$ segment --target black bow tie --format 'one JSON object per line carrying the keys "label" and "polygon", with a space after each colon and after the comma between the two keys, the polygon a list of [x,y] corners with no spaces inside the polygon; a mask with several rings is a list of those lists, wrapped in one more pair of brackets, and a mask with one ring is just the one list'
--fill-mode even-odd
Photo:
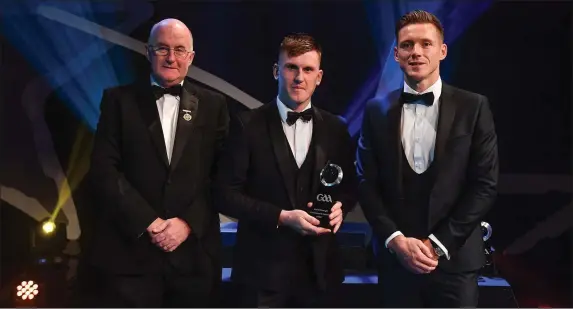
{"label": "black bow tie", "polygon": [[310,121],[312,119],[313,115],[314,114],[312,109],[308,109],[304,111],[299,113],[290,111],[287,113],[287,117],[286,121],[289,126],[293,125],[299,118],[306,122]]}
{"label": "black bow tie", "polygon": [[427,106],[431,106],[432,104],[433,106],[434,96],[433,92],[430,92],[419,95],[403,92],[401,98],[403,103],[408,104],[421,104]]}
{"label": "black bow tie", "polygon": [[180,96],[182,91],[182,87],[181,85],[177,85],[167,88],[163,88],[159,86],[153,84],[152,89],[152,90],[156,100],[157,100],[166,94],[170,94],[174,96]]}

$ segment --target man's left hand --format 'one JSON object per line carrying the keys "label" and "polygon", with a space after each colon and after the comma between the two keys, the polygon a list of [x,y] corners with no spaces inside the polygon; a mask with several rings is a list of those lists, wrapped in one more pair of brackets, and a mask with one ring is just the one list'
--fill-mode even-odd
{"label": "man's left hand", "polygon": [[[329,216],[330,221],[330,225],[334,227],[332,231],[334,233],[336,233],[340,227],[342,223],[343,219],[342,204],[339,200],[333,206],[331,209],[331,213]],[[310,208],[314,204],[310,201],[307,205]]]}
{"label": "man's left hand", "polygon": [[166,226],[162,232],[155,234],[152,238],[152,242],[166,252],[171,252],[175,250],[179,245],[185,241],[191,232],[190,228],[186,222],[178,218],[173,218],[165,220]]}

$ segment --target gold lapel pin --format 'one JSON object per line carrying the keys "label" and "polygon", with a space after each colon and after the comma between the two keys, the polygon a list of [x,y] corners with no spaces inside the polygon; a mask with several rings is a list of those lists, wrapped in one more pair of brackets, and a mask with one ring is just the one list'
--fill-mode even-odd
{"label": "gold lapel pin", "polygon": [[190,121],[192,119],[192,115],[190,114],[191,112],[190,110],[182,109],[182,110],[185,114],[183,115],[183,119],[187,121]]}

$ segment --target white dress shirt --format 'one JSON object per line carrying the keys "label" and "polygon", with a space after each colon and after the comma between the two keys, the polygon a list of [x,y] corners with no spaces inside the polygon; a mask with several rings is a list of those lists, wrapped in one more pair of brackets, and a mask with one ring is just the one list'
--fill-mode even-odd
{"label": "white dress shirt", "polygon": [[[176,131],[179,108],[180,97],[169,94],[165,94],[160,98],[156,102],[157,106],[166,148],[168,162],[171,163],[171,160]],[[151,81],[152,85],[160,86],[151,76]],[[183,86],[183,81],[179,84]]]}
{"label": "white dress shirt", "polygon": [[442,83],[440,78],[439,80],[423,92],[419,93],[414,90],[404,82],[404,92],[415,94],[421,94],[433,92],[434,96],[433,105],[427,106],[420,104],[404,104],[402,109],[401,128],[401,138],[406,157],[411,168],[418,174],[420,174],[427,170],[434,157],[434,152],[437,129],[439,105],[439,99],[442,89]]}
{"label": "white dress shirt", "polygon": [[[281,102],[277,96],[277,105],[280,116],[281,117],[283,130],[287,139],[297,164],[299,168],[300,168],[304,161],[308,152],[312,136],[313,125],[313,121],[306,122],[299,118],[294,124],[290,126],[286,122],[288,112],[293,110],[289,108]],[[310,109],[311,107],[310,101],[304,110]]]}
{"label": "white dress shirt", "polygon": [[[433,161],[437,129],[439,109],[439,100],[442,90],[442,82],[440,77],[434,84],[422,92],[418,92],[413,89],[404,82],[404,93],[421,94],[433,92],[434,96],[434,100],[432,106],[427,106],[419,104],[404,104],[402,109],[401,126],[401,138],[404,152],[410,166],[418,175],[425,172]],[[446,258],[450,258],[448,251],[435,236],[432,234],[428,237],[444,251]],[[385,242],[386,247],[391,240],[399,235],[404,235],[399,231],[395,231]]]}

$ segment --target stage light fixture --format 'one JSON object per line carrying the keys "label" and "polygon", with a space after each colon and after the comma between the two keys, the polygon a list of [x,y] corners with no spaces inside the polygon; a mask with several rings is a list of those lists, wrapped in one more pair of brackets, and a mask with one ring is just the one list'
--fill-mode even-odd
{"label": "stage light fixture", "polygon": [[16,295],[19,299],[24,300],[33,300],[39,293],[39,285],[32,280],[28,280],[30,281],[22,281],[16,288]]}

